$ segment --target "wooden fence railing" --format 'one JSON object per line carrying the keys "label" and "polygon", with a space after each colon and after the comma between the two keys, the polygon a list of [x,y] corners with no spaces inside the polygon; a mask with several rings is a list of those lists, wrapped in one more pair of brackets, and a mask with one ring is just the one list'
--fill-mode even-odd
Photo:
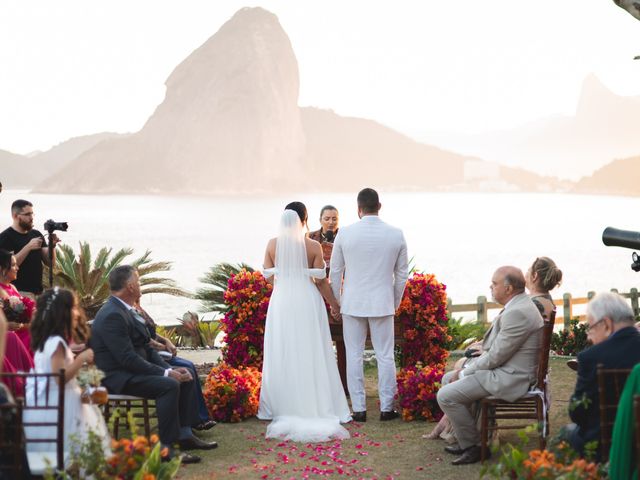
{"label": "wooden fence railing", "polygon": [[[574,306],[581,305],[586,305],[597,292],[589,291],[586,297],[573,298],[570,293],[564,293],[561,299],[554,300],[554,304],[558,307],[556,318],[556,324],[563,323],[565,328],[569,326],[571,318],[577,318],[581,321],[585,320],[585,314],[574,315]],[[503,305],[493,302],[489,302],[485,296],[479,296],[476,303],[462,304],[453,304],[451,298],[448,299],[448,311],[453,318],[456,313],[464,313],[475,312],[477,321],[488,322],[494,318],[489,316],[489,310],[501,309]],[[639,302],[640,296],[638,289],[633,288],[627,293],[620,293],[620,295],[630,300],[631,306],[636,316],[640,314]],[[611,289],[612,292],[619,293],[617,289]]]}

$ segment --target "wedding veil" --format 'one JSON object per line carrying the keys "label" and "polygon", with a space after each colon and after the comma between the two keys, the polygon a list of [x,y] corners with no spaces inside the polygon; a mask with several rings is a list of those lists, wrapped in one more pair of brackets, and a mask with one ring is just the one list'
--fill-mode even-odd
{"label": "wedding veil", "polygon": [[287,279],[300,280],[305,276],[305,272],[308,266],[307,254],[305,244],[305,234],[303,226],[297,213],[292,210],[285,210],[282,215],[280,225],[280,229],[276,244],[275,264],[277,276],[280,280]]}

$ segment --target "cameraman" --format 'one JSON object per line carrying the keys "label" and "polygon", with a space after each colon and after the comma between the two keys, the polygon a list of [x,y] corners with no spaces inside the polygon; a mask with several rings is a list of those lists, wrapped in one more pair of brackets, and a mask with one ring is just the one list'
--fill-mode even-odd
{"label": "cameraman", "polygon": [[[19,269],[16,280],[12,283],[21,294],[34,298],[43,291],[42,277],[43,273],[43,263],[49,266],[49,261],[47,244],[42,233],[33,228],[34,217],[33,206],[29,201],[19,199],[13,202],[11,209],[13,225],[0,233],[0,249],[16,252],[15,256]],[[53,247],[60,241],[56,235],[52,233],[51,240]],[[55,247],[53,251],[55,263]]]}

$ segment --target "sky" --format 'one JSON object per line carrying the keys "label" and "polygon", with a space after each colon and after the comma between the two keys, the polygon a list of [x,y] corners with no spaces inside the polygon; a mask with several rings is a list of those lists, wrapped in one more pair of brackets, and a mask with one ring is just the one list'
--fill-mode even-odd
{"label": "sky", "polygon": [[21,154],[46,149],[72,137],[106,131],[131,132],[139,130],[165,96],[164,82],[174,68],[243,6],[261,6],[276,14],[292,43],[300,68],[300,105],[329,108],[342,115],[370,118],[414,136],[425,131],[472,133],[511,128],[543,117],[574,113],[582,82],[589,73],[595,73],[609,89],[620,95],[640,95],[640,61],[631,60],[640,53],[640,23],[609,0],[538,0],[529,3],[510,0],[380,0],[265,1],[255,5],[233,0],[204,1],[128,0],[89,1],[3,0],[0,4],[0,148]]}

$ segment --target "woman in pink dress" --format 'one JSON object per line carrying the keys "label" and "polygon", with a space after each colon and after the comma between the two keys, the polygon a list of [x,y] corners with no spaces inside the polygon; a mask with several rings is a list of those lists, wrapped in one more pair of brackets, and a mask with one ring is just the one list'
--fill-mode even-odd
{"label": "woman in pink dress", "polygon": [[35,303],[32,299],[22,296],[11,283],[17,278],[18,266],[14,254],[5,250],[0,250],[0,299],[3,303],[3,309],[8,322],[9,330],[15,333],[20,339],[29,352],[32,358],[34,354],[31,352],[30,341],[29,324],[33,316],[35,309]]}

